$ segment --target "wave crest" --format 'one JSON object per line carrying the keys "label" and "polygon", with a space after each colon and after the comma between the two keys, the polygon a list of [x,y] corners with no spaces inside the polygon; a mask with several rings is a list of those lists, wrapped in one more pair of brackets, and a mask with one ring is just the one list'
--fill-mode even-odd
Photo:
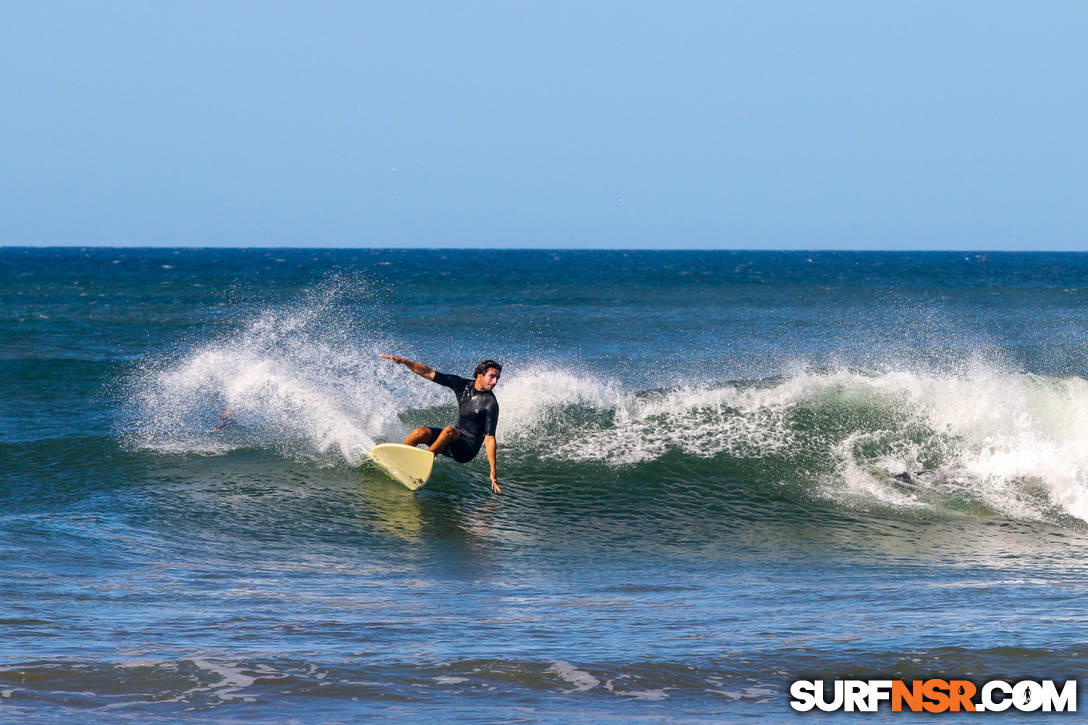
{"label": "wave crest", "polygon": [[749,458],[769,474],[763,483],[800,485],[815,494],[847,503],[926,508],[983,509],[1017,518],[1048,519],[1066,514],[1088,522],[1088,451],[1082,446],[1088,431],[1088,382],[1080,378],[1051,378],[978,367],[954,373],[842,369],[801,372],[789,376],[756,381],[637,392],[624,391],[616,382],[547,369],[530,370],[508,382],[500,395],[504,413],[503,431],[520,450],[521,461],[537,458],[624,467],[639,466],[673,453],[730,463]]}

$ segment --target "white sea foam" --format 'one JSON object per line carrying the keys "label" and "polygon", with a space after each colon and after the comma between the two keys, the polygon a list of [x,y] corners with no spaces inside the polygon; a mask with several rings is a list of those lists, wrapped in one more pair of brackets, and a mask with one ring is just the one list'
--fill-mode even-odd
{"label": "white sea foam", "polygon": [[[758,458],[800,455],[823,461],[832,472],[818,481],[820,494],[860,498],[892,506],[925,507],[933,505],[932,493],[965,494],[1002,514],[1016,518],[1045,519],[1059,512],[1088,521],[1088,383],[1082,378],[1047,378],[978,364],[948,373],[912,370],[796,372],[780,379],[741,385],[709,385],[633,394],[616,382],[543,367],[512,373],[497,392],[502,406],[502,434],[516,440],[535,440],[540,457],[627,466],[653,460],[672,450],[700,457]],[[894,474],[926,472],[899,486]],[[583,411],[581,417],[569,417],[574,408]],[[554,425],[557,417],[567,415],[563,425]]]}
{"label": "white sea foam", "polygon": [[469,681],[469,678],[453,676],[436,676],[432,678],[438,685],[445,685],[460,684]]}
{"label": "white sea foam", "polygon": [[[784,427],[782,413],[788,403],[776,390],[742,389],[731,385],[682,388],[670,391],[651,391],[638,394],[624,391],[618,382],[541,367],[511,374],[499,391],[503,436],[540,439],[553,457],[581,461],[601,461],[623,466],[653,460],[672,449],[700,457],[711,457],[727,451],[738,455],[755,450],[765,452],[790,444],[790,432]],[[573,407],[589,412],[589,421],[560,421],[564,425],[554,426],[558,417],[569,413]]]}
{"label": "white sea foam", "polygon": [[[922,490],[940,486],[967,492],[1001,513],[1018,518],[1047,519],[1054,509],[1088,521],[1088,451],[1082,444],[1088,434],[1088,381],[1078,378],[1055,379],[978,367],[958,376],[896,372],[863,378],[870,388],[880,394],[906,399],[909,411],[933,431],[931,439],[920,441],[903,440],[894,452],[870,461],[877,469],[892,472],[924,469],[925,448],[935,443],[944,447],[940,462],[931,479],[918,478],[915,482]],[[839,449],[848,485],[858,490],[872,485],[872,477],[859,469],[859,457],[849,455],[849,444]],[[895,493],[885,490],[884,496],[895,497]]]}
{"label": "white sea foam", "polygon": [[517,365],[509,365],[510,371],[495,392],[500,401],[500,410],[504,434],[535,433],[539,428],[560,419],[571,407],[584,407],[599,410],[611,409],[622,396],[617,384],[585,373],[580,373],[572,369],[552,367],[537,363],[518,369]]}
{"label": "white sea foam", "polygon": [[546,671],[556,674],[563,680],[574,686],[574,691],[586,691],[594,688],[601,684],[600,680],[584,670],[580,670],[570,663],[566,661],[559,660],[554,662]]}
{"label": "white sea foam", "polygon": [[203,670],[211,672],[219,676],[219,680],[210,688],[218,698],[224,700],[237,699],[243,696],[239,693],[253,684],[257,679],[246,674],[237,663],[217,663],[206,659],[192,658],[193,664]]}
{"label": "white sea foam", "polygon": [[[375,437],[398,437],[404,434],[397,412],[412,403],[412,393],[403,389],[402,378],[387,375],[389,363],[377,357],[388,350],[388,340],[347,320],[337,304],[344,291],[331,284],[297,306],[267,311],[236,334],[199,345],[175,360],[153,362],[130,379],[126,425],[130,445],[170,452],[221,453],[234,447],[258,445],[321,461],[357,463],[374,444]],[[209,433],[223,410],[240,423],[234,430],[218,433]]]}

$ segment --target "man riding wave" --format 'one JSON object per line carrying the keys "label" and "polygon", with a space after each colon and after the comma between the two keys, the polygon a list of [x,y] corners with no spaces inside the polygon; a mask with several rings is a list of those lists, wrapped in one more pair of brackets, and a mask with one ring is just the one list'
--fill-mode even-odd
{"label": "man riding wave", "polygon": [[481,446],[485,448],[490,467],[491,488],[496,493],[501,493],[496,471],[496,441],[495,436],[499,407],[492,390],[499,381],[503,365],[489,358],[475,367],[474,380],[439,372],[426,365],[399,356],[382,354],[381,357],[403,365],[416,374],[453,390],[458,400],[459,416],[455,426],[437,427],[420,427],[412,430],[403,443],[414,447],[419,444],[427,444],[431,453],[445,455],[460,463],[466,463],[476,457]]}

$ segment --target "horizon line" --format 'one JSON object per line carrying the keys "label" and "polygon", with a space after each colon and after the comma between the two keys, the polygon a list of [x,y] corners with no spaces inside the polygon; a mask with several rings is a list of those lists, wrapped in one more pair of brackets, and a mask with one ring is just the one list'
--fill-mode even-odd
{"label": "horizon line", "polygon": [[816,253],[826,252],[839,253],[913,253],[918,252],[994,254],[1049,253],[1058,254],[1085,254],[1088,250],[1040,249],[997,249],[975,248],[947,249],[925,247],[885,249],[879,248],[781,248],[659,247],[535,247],[417,246],[292,246],[280,245],[270,246],[248,245],[157,245],[65,244],[0,244],[0,249],[83,249],[128,250],[253,250],[310,251],[348,251],[355,250],[388,251],[531,251],[554,252],[558,251],[591,252],[615,251],[620,252],[777,252]]}

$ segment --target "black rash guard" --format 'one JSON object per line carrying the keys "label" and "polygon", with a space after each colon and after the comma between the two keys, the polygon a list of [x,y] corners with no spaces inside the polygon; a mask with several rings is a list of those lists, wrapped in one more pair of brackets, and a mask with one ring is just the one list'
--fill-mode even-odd
{"label": "black rash guard", "polygon": [[473,380],[435,371],[433,381],[454,391],[458,401],[459,417],[454,427],[461,433],[460,438],[449,445],[443,453],[460,462],[467,462],[476,456],[486,435],[495,435],[499,410],[497,401],[492,391],[481,391],[476,389]]}

